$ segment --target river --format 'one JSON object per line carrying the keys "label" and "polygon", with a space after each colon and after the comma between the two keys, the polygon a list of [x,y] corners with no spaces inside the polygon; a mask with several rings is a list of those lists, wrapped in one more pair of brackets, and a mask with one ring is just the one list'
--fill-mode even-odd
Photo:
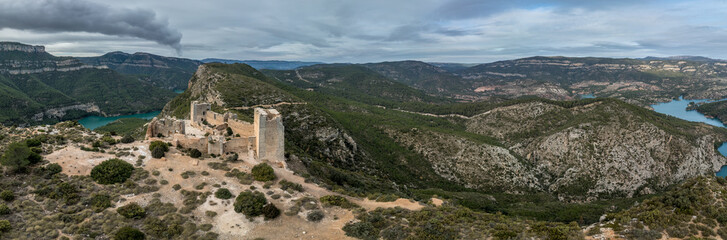
{"label": "river", "polygon": [[[651,106],[654,110],[654,111],[672,116],[682,119],[695,122],[701,122],[720,127],[727,127],[723,123],[716,119],[708,118],[702,114],[694,110],[688,111],[687,108],[690,102],[700,103],[701,102],[711,102],[711,100],[704,99],[692,100],[686,100],[681,97],[679,99],[664,103],[655,104]],[[727,165],[725,165],[715,175],[722,177],[727,177]],[[720,145],[718,150],[723,156],[727,156],[727,143]]]}

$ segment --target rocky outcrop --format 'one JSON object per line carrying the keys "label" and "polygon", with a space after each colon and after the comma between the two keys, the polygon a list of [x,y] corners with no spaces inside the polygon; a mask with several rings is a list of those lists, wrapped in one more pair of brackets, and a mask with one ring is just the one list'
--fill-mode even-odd
{"label": "rocky outcrop", "polygon": [[[589,200],[605,197],[652,193],[656,189],[661,189],[691,177],[714,174],[727,160],[715,150],[715,143],[726,140],[726,134],[710,126],[699,124],[681,127],[684,122],[657,116],[653,113],[631,108],[616,100],[608,100],[567,108],[562,106],[536,101],[497,108],[471,118],[467,125],[468,131],[496,138],[508,144],[510,150],[521,156],[530,168],[526,175],[538,176],[538,187],[567,199],[583,194]],[[490,162],[486,157],[475,161]]]}
{"label": "rocky outcrop", "polygon": [[33,46],[19,43],[11,42],[0,42],[0,52],[7,51],[17,51],[29,53],[45,53],[45,47],[43,46]]}
{"label": "rocky outcrop", "polygon": [[83,104],[79,104],[68,106],[48,109],[43,112],[38,113],[32,116],[32,120],[37,121],[41,121],[44,119],[48,119],[52,118],[57,119],[61,119],[65,116],[67,112],[73,110],[77,110],[84,111],[90,113],[94,112],[97,113],[101,113],[100,107],[93,103],[87,103]]}

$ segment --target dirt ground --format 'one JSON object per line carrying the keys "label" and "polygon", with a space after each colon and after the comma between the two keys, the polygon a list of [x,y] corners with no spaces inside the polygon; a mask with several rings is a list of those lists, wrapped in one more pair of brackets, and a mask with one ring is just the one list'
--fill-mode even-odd
{"label": "dirt ground", "polygon": [[[133,154],[119,158],[133,164],[142,156],[143,168],[149,172],[158,171],[159,176],[149,176],[159,181],[164,180],[170,182],[165,185],[158,184],[161,202],[170,202],[179,208],[183,207],[183,196],[171,187],[176,184],[189,191],[215,192],[217,188],[212,185],[219,184],[236,195],[254,186],[257,190],[266,194],[267,200],[277,206],[283,213],[295,204],[295,200],[305,197],[317,198],[327,195],[340,195],[312,183],[306,183],[305,179],[286,169],[272,165],[278,178],[301,184],[305,188],[303,192],[286,193],[277,183],[268,189],[263,189],[263,183],[257,181],[249,185],[240,184],[235,178],[224,177],[225,171],[211,169],[207,164],[220,159],[194,159],[184,155],[172,146],[164,159],[153,159],[148,149],[149,141],[138,141],[130,144],[118,144],[105,151],[117,152],[124,148]],[[234,211],[232,205],[234,199],[224,200],[218,199],[211,195],[206,202],[193,211],[197,225],[208,223],[213,225],[212,231],[219,234],[219,239],[252,239],[256,238],[275,239],[349,239],[342,230],[343,225],[355,219],[351,211],[337,207],[319,207],[326,215],[320,222],[310,222],[306,220],[306,209],[291,217],[282,213],[277,219],[266,221],[260,216],[251,220]],[[72,145],[44,157],[51,162],[60,164],[63,168],[63,173],[70,175],[88,175],[93,167],[103,161],[116,156],[108,153],[89,152],[81,150],[79,145]],[[400,207],[412,210],[422,209],[425,205],[406,199],[399,199],[393,202],[379,202],[345,196],[351,201],[367,209]],[[231,168],[235,168],[248,173],[254,165],[260,163],[246,154],[240,154],[240,161],[227,164]],[[153,198],[151,193],[145,194],[124,196],[126,202],[136,202],[143,206],[147,205]],[[180,174],[186,171],[195,171],[195,176],[184,179]],[[285,195],[290,194],[290,198],[271,199],[272,194]],[[218,213],[214,218],[206,215],[207,210]],[[202,183],[208,184],[201,190],[193,188]],[[204,171],[210,174],[205,176],[200,173]],[[126,205],[117,202],[117,206]],[[435,204],[442,202],[433,200]]]}

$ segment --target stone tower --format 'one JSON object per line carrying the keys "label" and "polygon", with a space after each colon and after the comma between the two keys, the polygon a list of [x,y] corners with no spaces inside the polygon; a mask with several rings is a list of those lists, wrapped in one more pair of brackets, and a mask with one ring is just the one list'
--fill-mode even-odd
{"label": "stone tower", "polygon": [[285,159],[284,154],[284,128],[282,120],[282,117],[278,111],[274,109],[255,108],[254,115],[254,133],[256,144],[256,152],[259,160],[268,160],[272,162],[279,162],[284,163]]}
{"label": "stone tower", "polygon": [[211,110],[211,105],[208,103],[199,103],[198,101],[194,101],[191,103],[190,110],[190,119],[192,123],[199,123],[201,124],[204,120],[204,119],[206,112]]}

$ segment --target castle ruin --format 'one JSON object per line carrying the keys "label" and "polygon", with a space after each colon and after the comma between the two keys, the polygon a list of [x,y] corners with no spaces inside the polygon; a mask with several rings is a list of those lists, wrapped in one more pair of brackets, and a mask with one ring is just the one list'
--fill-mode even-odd
{"label": "castle ruin", "polygon": [[147,139],[156,137],[165,138],[171,138],[174,145],[184,148],[192,148],[208,154],[222,155],[229,154],[247,155],[259,160],[280,163],[284,164],[284,128],[281,114],[275,109],[254,108],[254,123],[239,120],[237,114],[227,112],[222,114],[212,111],[210,103],[201,103],[193,100],[190,107],[190,118],[187,120],[171,118],[154,118],[148,126],[146,135]]}

